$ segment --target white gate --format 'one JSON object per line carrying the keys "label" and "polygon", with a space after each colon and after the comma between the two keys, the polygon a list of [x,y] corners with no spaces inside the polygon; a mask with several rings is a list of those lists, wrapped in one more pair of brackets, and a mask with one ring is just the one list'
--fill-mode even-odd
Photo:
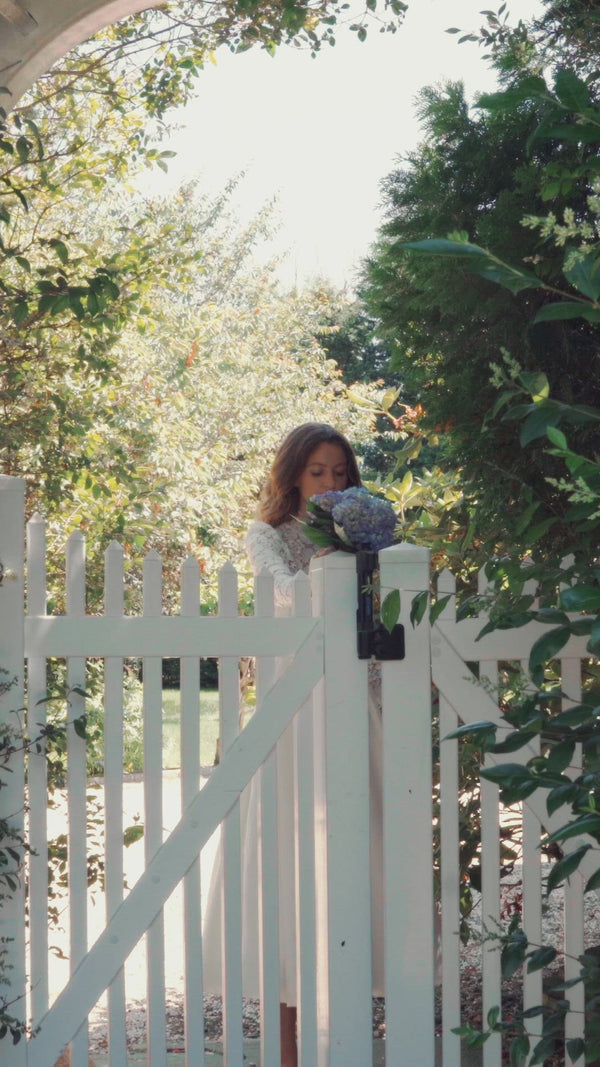
{"label": "white gate", "polygon": [[[226,1067],[242,1067],[241,898],[239,796],[254,775],[259,775],[263,812],[260,837],[261,1065],[279,1065],[279,962],[277,938],[277,845],[275,744],[293,721],[295,756],[296,937],[300,1067],[370,1067],[372,1055],[368,664],[356,658],[356,578],[354,557],[338,553],[312,561],[310,584],[299,576],[293,617],[273,619],[272,586],[267,577],[257,579],[254,618],[238,617],[235,571],[227,565],[222,574],[218,617],[199,617],[199,575],[193,559],[185,565],[180,616],[162,615],[159,558],[150,553],[145,565],[143,618],[123,614],[122,554],[113,546],[107,553],[105,616],[85,616],[85,549],[78,533],[69,541],[66,615],[46,616],[42,524],[33,520],[28,533],[27,612],[24,616],[23,483],[0,477],[0,664],[18,684],[0,696],[0,721],[15,722],[11,710],[27,702],[31,721],[39,720],[48,657],[67,658],[69,686],[80,688],[86,657],[101,657],[105,663],[106,929],[90,948],[86,926],[85,742],[71,729],[68,756],[71,981],[51,1005],[48,986],[46,768],[43,753],[29,756],[26,788],[23,761],[15,756],[8,785],[1,791],[2,810],[17,828],[25,825],[23,797],[30,806],[29,923],[27,927],[23,884],[1,908],[1,935],[9,938],[11,994],[28,1005],[39,1035],[16,1045],[2,1042],[2,1062],[9,1067],[51,1067],[62,1048],[71,1042],[73,1067],[87,1067],[87,1016],[107,989],[111,1067],[126,1067],[124,962],[144,934],[148,953],[148,1034],[150,1067],[166,1065],[163,906],[173,888],[182,882],[184,901],[186,1064],[201,1067],[205,1063],[199,853],[214,830],[221,824],[224,862],[224,1050]],[[414,629],[408,620],[413,596],[430,586],[428,551],[402,544],[380,553],[382,591],[400,589],[406,640],[406,659],[381,664],[386,1058],[387,1067],[421,1067],[435,1063],[431,711],[432,676],[440,695],[441,737],[461,722],[498,718],[498,707],[483,687],[474,685],[470,661],[485,661],[481,671],[493,682],[497,661],[524,659],[541,627],[499,632],[475,643],[483,620],[454,621],[451,603],[430,632],[426,619]],[[438,1052],[445,1067],[459,1067],[461,1048],[451,1029],[460,1023],[459,876],[456,742],[441,743],[442,1014]],[[141,656],[144,666],[144,721],[145,871],[126,896],[123,890],[122,809],[122,660]],[[160,734],[162,656],[182,660],[182,819],[164,842],[162,836]],[[199,656],[220,658],[222,760],[199,791]],[[498,791],[482,782],[483,915],[499,915]],[[526,929],[533,941],[539,932],[541,891],[537,846],[540,822],[553,826],[533,796],[524,813]],[[257,711],[239,733],[239,656],[257,656]],[[485,1006],[501,1003],[498,954],[483,952]],[[581,886],[571,887],[567,904],[570,951],[582,943]],[[574,700],[583,640],[574,640],[563,651],[565,687]],[[484,1048],[485,1067],[500,1066],[500,1048],[491,1040]],[[525,985],[526,1005],[539,1001],[538,977]],[[85,711],[85,696],[74,694],[69,713],[73,720]],[[275,680],[274,657],[290,657],[287,672]],[[568,1036],[576,1036],[579,1016],[573,1011]],[[29,694],[22,693],[25,659]],[[445,574],[439,592],[451,589]]]}

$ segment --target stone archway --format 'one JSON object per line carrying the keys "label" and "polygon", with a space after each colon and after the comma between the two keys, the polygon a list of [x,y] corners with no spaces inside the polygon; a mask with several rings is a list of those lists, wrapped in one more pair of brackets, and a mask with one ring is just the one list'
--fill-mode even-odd
{"label": "stone archway", "polygon": [[41,74],[48,70],[56,60],[106,25],[146,8],[160,5],[144,0],[0,0],[0,84],[9,90],[10,95],[2,95],[1,102],[11,108]]}

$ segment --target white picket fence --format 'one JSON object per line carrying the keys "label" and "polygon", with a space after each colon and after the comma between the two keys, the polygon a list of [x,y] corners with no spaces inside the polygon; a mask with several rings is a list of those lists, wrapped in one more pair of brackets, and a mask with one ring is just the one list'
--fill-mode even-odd
{"label": "white picket fence", "polygon": [[[71,1043],[72,1067],[88,1067],[88,1014],[108,990],[110,1067],[126,1067],[124,964],[140,939],[146,936],[148,1053],[151,1067],[166,1065],[164,905],[174,888],[183,883],[185,1043],[187,1067],[204,1065],[200,853],[216,828],[222,826],[223,868],[224,1051],[226,1067],[242,1067],[241,876],[239,796],[255,774],[260,775],[262,818],[259,839],[261,976],[261,1064],[279,1067],[279,954],[277,932],[277,836],[275,744],[287,726],[293,722],[295,753],[295,823],[299,1041],[300,1067],[368,1067],[372,1062],[371,948],[369,844],[368,664],[356,658],[356,576],[353,557],[338,553],[312,561],[310,580],[298,576],[293,616],[274,619],[272,584],[266,576],[257,578],[254,617],[238,617],[236,574],[228,564],[221,574],[218,616],[200,617],[199,572],[193,558],[184,565],[180,616],[162,614],[160,558],[151,552],[144,563],[144,613],[140,618],[123,614],[123,556],[117,545],[106,552],[105,615],[85,614],[85,553],[82,535],[74,534],[67,548],[66,615],[46,616],[44,525],[37,517],[27,526],[27,614],[24,610],[23,482],[0,477],[0,664],[18,683],[0,697],[0,720],[14,725],[13,709],[27,703],[30,724],[42,722],[48,658],[67,660],[69,687],[83,688],[86,657],[101,657],[105,664],[105,817],[106,927],[93,946],[87,944],[86,742],[69,729],[68,782],[70,981],[52,1004],[48,980],[47,813],[45,754],[29,756],[26,790],[24,761],[16,757],[2,793],[2,812],[29,834],[29,924],[23,887],[1,906],[0,933],[9,939],[11,991],[40,1033],[29,1041],[1,1046],[5,1067],[51,1067],[66,1044]],[[382,663],[383,797],[386,1065],[416,1067],[436,1062],[431,739],[432,677],[439,694],[442,738],[461,722],[501,718],[495,701],[466,664],[479,662],[481,675],[495,683],[499,661],[523,662],[541,627],[496,632],[477,642],[482,619],[455,622],[453,598],[431,632],[426,619],[414,629],[408,619],[413,595],[430,586],[428,551],[402,544],[380,553],[382,589],[399,589],[406,635],[406,659]],[[441,897],[442,1019],[437,1055],[444,1067],[461,1065],[460,1039],[451,1030],[460,1024],[458,744],[450,739],[441,743]],[[143,658],[145,871],[128,893],[123,890],[123,659]],[[161,657],[181,658],[181,821],[163,841]],[[542,866],[538,847],[542,825],[549,830],[565,821],[560,811],[548,819],[542,795],[534,794],[523,807],[523,891],[525,931],[532,942],[541,943]],[[219,657],[222,760],[200,790],[199,656]],[[497,787],[482,781],[482,916],[491,927],[500,917],[499,810]],[[584,945],[582,885],[593,859],[572,880],[565,893],[565,943],[568,978]],[[239,657],[257,657],[257,711],[239,732]],[[562,653],[563,687],[570,700],[578,700],[584,639],[573,639]],[[501,1002],[499,953],[484,945],[482,971],[484,1011]],[[567,1037],[582,1034],[583,1005],[579,988],[572,991]],[[541,1003],[541,973],[525,977],[524,1006]],[[483,1047],[483,1067],[499,1067],[502,1058],[495,1037]],[[74,720],[85,712],[85,696],[73,692],[68,715]],[[274,657],[288,657],[287,672],[275,679]],[[439,593],[453,591],[450,574],[439,580]],[[529,759],[532,749],[510,757]]]}

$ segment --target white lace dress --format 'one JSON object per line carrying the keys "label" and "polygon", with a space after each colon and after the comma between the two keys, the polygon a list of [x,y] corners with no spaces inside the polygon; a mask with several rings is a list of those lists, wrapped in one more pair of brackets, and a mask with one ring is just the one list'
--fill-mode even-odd
{"label": "white lace dress", "polygon": [[[295,879],[293,826],[293,733],[289,727],[277,745],[278,785],[279,915],[280,961],[280,1000],[289,1005],[297,1004],[294,893]],[[246,549],[255,574],[266,568],[273,576],[276,614],[286,615],[290,613],[294,576],[300,571],[306,571],[317,547],[308,539],[299,521],[292,519],[275,528],[259,520],[251,524],[246,537]],[[257,823],[258,792],[254,779],[242,796],[240,806],[243,856],[242,913],[242,971],[244,996],[259,998]],[[373,994],[383,996],[383,918],[382,861],[382,786],[381,719],[376,687],[371,684],[369,701],[370,723],[372,909],[373,913]],[[220,897],[221,862],[219,853],[215,863],[205,910],[203,947],[204,969],[204,992],[221,992]]]}

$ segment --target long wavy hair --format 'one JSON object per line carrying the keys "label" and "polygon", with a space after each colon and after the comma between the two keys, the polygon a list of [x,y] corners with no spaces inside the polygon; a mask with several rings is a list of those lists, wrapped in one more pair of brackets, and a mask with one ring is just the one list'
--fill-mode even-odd
{"label": "long wavy hair", "polygon": [[319,445],[326,442],[341,446],[347,461],[347,486],[360,486],[361,482],[355,455],[351,446],[343,435],[328,424],[311,422],[300,425],[290,432],[278,449],[270,472],[260,498],[258,515],[261,520],[276,527],[298,512],[300,501],[299,492],[296,484],[304,471],[311,455]]}

